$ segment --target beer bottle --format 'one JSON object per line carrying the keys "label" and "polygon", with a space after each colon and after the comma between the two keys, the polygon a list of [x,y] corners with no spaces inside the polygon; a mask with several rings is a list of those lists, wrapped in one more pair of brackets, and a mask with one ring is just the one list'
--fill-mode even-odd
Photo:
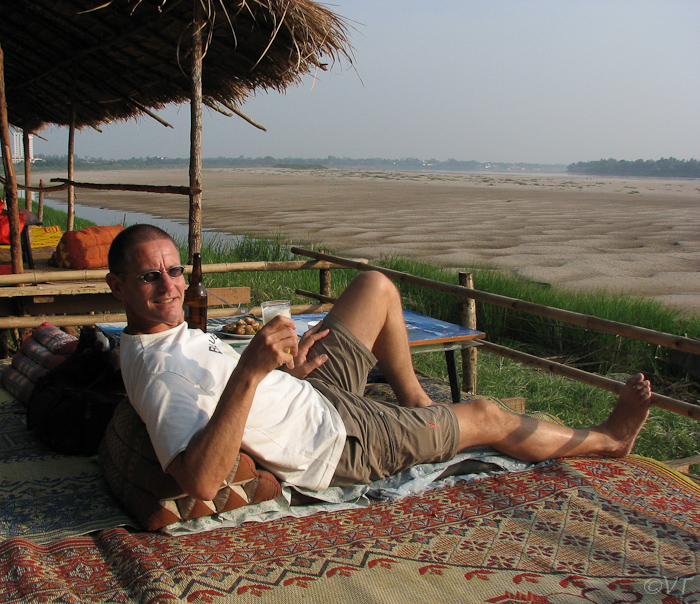
{"label": "beer bottle", "polygon": [[198,328],[205,332],[207,329],[207,291],[203,283],[200,253],[194,253],[192,261],[193,265],[193,269],[189,279],[189,285],[185,293],[184,299],[185,305],[185,317],[189,328]]}

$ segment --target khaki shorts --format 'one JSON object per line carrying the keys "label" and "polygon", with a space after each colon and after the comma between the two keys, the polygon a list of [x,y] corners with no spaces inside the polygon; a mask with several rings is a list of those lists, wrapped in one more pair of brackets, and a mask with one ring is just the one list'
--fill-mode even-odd
{"label": "khaki shorts", "polygon": [[376,357],[335,317],[326,316],[323,327],[330,329],[330,333],[313,345],[314,352],[328,354],[329,360],[309,375],[306,379],[328,399],[340,414],[347,432],[347,439],[331,485],[338,486],[366,483],[391,475],[420,463],[432,463],[451,459],[457,452],[459,433],[457,418],[450,406],[436,405],[425,408],[408,408],[363,397],[368,373],[376,363]]}

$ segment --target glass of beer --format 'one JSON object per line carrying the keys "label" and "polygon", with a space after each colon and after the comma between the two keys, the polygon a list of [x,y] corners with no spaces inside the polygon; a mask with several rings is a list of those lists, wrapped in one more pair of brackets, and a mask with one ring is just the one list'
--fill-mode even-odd
{"label": "glass of beer", "polygon": [[261,304],[262,318],[263,325],[265,325],[275,317],[279,315],[285,316],[291,318],[291,304],[289,300],[273,300],[264,302]]}
{"label": "glass of beer", "polygon": [[[263,325],[265,325],[275,317],[279,315],[285,316],[291,318],[291,302],[288,300],[273,300],[264,302],[261,304],[262,318]],[[290,354],[291,349],[285,349],[286,354]]]}

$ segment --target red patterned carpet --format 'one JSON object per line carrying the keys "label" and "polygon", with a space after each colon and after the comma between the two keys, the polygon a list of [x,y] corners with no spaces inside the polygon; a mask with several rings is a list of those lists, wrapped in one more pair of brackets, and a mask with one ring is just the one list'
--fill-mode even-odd
{"label": "red patterned carpet", "polygon": [[43,547],[18,537],[0,544],[0,602],[54,601],[71,602],[225,602],[233,597],[240,602],[316,602],[324,604],[354,602],[440,602],[558,603],[579,602],[700,602],[700,488],[652,461],[634,457],[621,460],[577,458],[514,474],[503,474],[439,489],[392,503],[377,502],[366,508],[275,521],[178,537],[110,529],[91,536],[65,539]]}

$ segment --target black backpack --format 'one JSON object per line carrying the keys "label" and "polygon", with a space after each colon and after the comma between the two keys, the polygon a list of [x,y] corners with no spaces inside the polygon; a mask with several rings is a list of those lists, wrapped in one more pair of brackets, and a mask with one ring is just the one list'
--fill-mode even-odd
{"label": "black backpack", "polygon": [[39,379],[27,404],[27,424],[44,444],[59,453],[90,456],[95,454],[117,405],[127,398],[120,370],[116,362],[116,341],[109,335],[95,327],[83,327],[76,351],[62,363]]}

